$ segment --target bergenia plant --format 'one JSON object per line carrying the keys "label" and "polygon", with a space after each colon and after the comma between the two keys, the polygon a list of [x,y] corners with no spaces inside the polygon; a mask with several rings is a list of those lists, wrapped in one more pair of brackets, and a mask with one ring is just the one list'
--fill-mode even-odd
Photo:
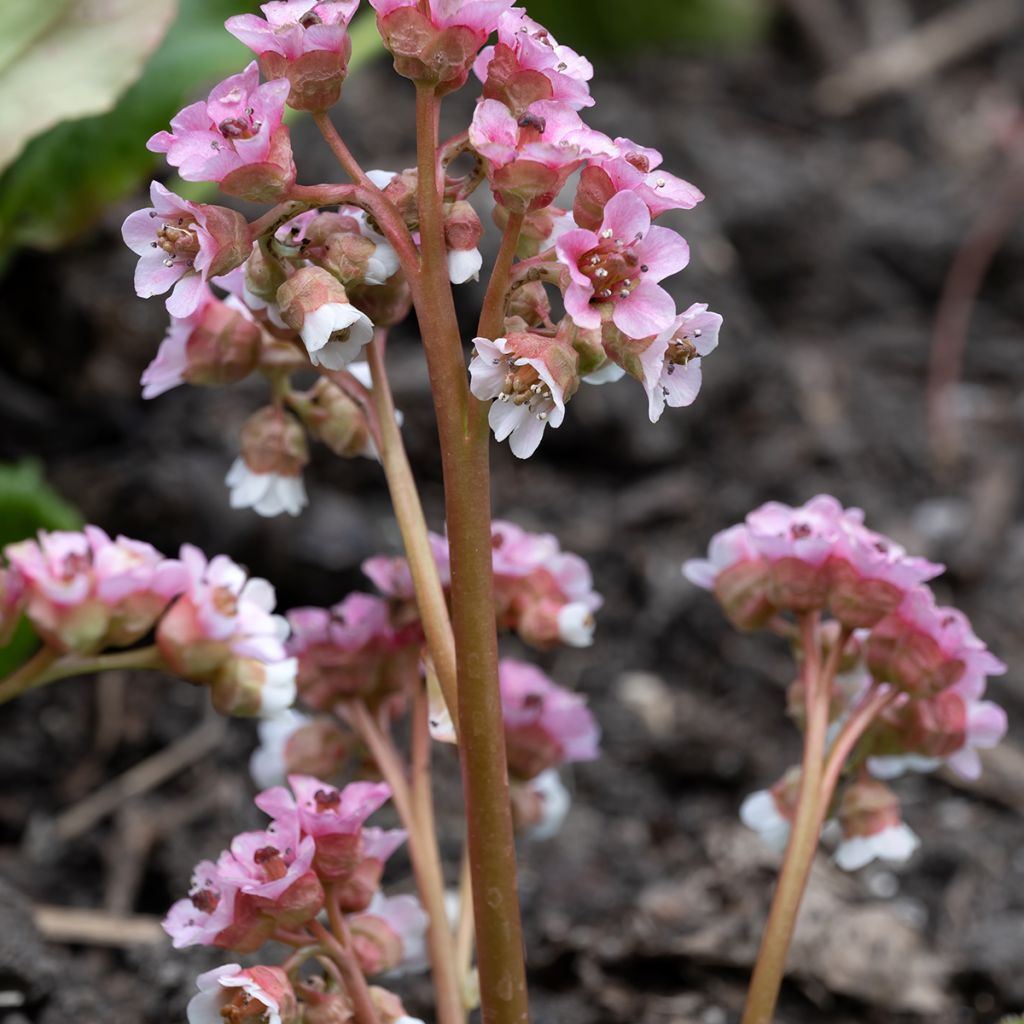
{"label": "bergenia plant", "polygon": [[[522,648],[589,647],[602,601],[585,562],[556,539],[492,517],[489,486],[490,433],[525,460],[564,419],[580,388],[632,376],[638,411],[653,420],[698,398],[703,360],[715,350],[723,317],[696,301],[679,310],[664,281],[687,266],[690,246],[675,228],[704,195],[664,168],[658,151],[589,127],[591,64],[508,0],[368,0],[396,71],[416,90],[416,167],[364,170],[334,126],[328,110],[342,99],[358,0],[276,0],[226,23],[255,59],[179,114],[148,142],[186,181],[216,183],[224,194],[269,207],[252,221],[228,206],[187,201],[154,181],[150,205],[124,221],[124,240],[139,257],[135,285],[140,297],[168,294],[169,330],[141,381],[147,399],[179,386],[224,387],[258,374],[267,386],[265,404],[253,410],[225,472],[225,503],[267,516],[302,514],[311,444],[381,463],[405,549],[368,559],[363,569],[376,592],[339,595],[335,605],[276,612],[274,588],[227,558],[184,545],[177,559],[99,529],[47,534],[7,547],[0,575],[0,640],[25,616],[43,643],[35,657],[0,684],[0,702],[59,679],[114,667],[160,670],[207,689],[219,713],[263,718],[251,768],[266,826],[234,837],[219,856],[200,861],[163,924],[175,947],[208,945],[258,965],[227,962],[199,977],[189,1022],[411,1024],[389,983],[398,973],[431,969],[438,1024],[461,1024],[478,1004],[487,1024],[525,1024],[529,1015],[516,875],[516,832],[540,839],[556,833],[570,805],[565,766],[598,757],[600,731],[584,700],[523,659]],[[987,677],[1004,671],[957,610],[939,607],[926,584],[941,570],[864,527],[862,513],[822,496],[797,509],[771,503],[713,539],[708,559],[686,563],[686,576],[713,593],[740,629],[769,628],[793,642],[800,670],[790,706],[806,737],[803,765],[743,803],[742,819],[787,853],[752,986],[745,1024],[771,1021],[794,920],[822,829],[835,833],[840,867],[907,858],[917,845],[888,783],[904,772],[947,766],[971,778],[1005,729],[1005,715],[983,696]],[[428,531],[389,386],[387,334],[414,312],[432,392],[445,480],[445,532]],[[466,829],[461,900],[446,898],[431,792],[431,744],[454,744],[462,767]],[[308,112],[338,163],[341,181],[300,185],[284,109]],[[464,338],[456,318],[452,287],[482,275],[483,209],[501,232],[476,331]],[[480,94],[469,125],[448,140],[438,134],[442,98],[472,81]],[[417,894],[383,892],[389,858],[406,848]],[[499,633],[517,634],[519,658],[499,658]],[[399,828],[373,822],[387,804]]]}

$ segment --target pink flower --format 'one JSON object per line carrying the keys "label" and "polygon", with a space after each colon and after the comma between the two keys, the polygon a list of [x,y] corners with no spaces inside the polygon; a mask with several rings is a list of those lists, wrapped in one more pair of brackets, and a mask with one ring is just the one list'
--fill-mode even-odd
{"label": "pink flower", "polygon": [[656,150],[640,146],[625,138],[616,138],[615,151],[611,156],[597,155],[583,173],[574,206],[574,215],[580,226],[595,230],[600,225],[604,206],[618,192],[631,191],[644,201],[653,219],[673,209],[691,209],[704,199],[703,193],[693,185],[660,169],[662,154]]}
{"label": "pink flower", "polygon": [[145,298],[164,293],[173,286],[174,290],[167,302],[167,310],[176,318],[187,318],[198,310],[207,295],[203,282],[213,277],[225,274],[245,261],[251,249],[248,225],[241,215],[225,208],[187,202],[154,181],[150,192],[153,208],[136,211],[127,218],[122,227],[123,240],[140,258],[135,274],[135,287],[138,295]]}
{"label": "pink flower", "polygon": [[238,964],[227,964],[200,975],[196,982],[200,992],[189,1002],[187,1009],[188,1024],[222,1024],[226,1021],[254,1020],[262,1024],[293,1024],[298,1018],[298,1004],[292,985],[283,969],[276,967],[257,966],[243,970]]}
{"label": "pink flower", "polygon": [[364,913],[354,915],[349,920],[356,956],[364,973],[371,975],[390,973],[394,976],[425,971],[429,965],[426,950],[426,932],[430,921],[417,898],[406,894],[389,898],[378,892]]}
{"label": "pink flower", "polygon": [[253,14],[236,15],[225,22],[226,29],[256,54],[266,79],[288,78],[292,86],[288,101],[293,108],[317,111],[331,107],[338,99],[351,53],[351,42],[348,27],[360,0],[280,0],[262,5],[265,20]]}
{"label": "pink flower", "polygon": [[499,680],[510,772],[523,779],[533,778],[545,770],[563,763],[592,760],[598,757],[599,729],[583,698],[557,685],[540,670],[531,664],[504,658],[499,664]]}
{"label": "pink flower", "polygon": [[195,945],[204,945],[245,950],[258,948],[268,937],[273,928],[272,922],[255,916],[245,922],[235,920],[235,900],[239,886],[226,883],[220,876],[216,864],[210,861],[201,861],[194,869],[188,897],[175,903],[163,921],[163,928],[170,935],[174,948],[184,948]]}
{"label": "pink flower", "polygon": [[217,686],[224,686],[224,701],[239,706],[235,713],[241,713],[242,696],[253,713],[272,715],[287,708],[294,701],[297,661],[288,657],[284,644],[289,628],[284,618],[273,614],[276,599],[273,587],[265,579],[249,578],[243,569],[223,554],[208,562],[202,552],[190,545],[183,545],[180,556],[188,572],[187,589],[161,621],[157,631],[157,642],[165,659],[175,672],[198,683],[213,683],[215,702]]}
{"label": "pink flower", "polygon": [[146,143],[150,151],[165,153],[169,164],[177,169],[185,181],[217,181],[226,193],[259,202],[276,200],[294,183],[296,174],[287,129],[281,120],[291,86],[286,77],[260,85],[258,64],[253,60],[242,73],[230,77],[216,86],[206,100],[189,105],[171,120],[171,132],[159,132]]}
{"label": "pink flower", "polygon": [[304,608],[291,610],[287,617],[294,633],[288,649],[299,661],[298,680],[303,700],[312,707],[331,710],[338,699],[359,695],[367,697],[400,691],[411,679],[418,678],[419,625],[415,623],[410,631],[392,629],[388,602],[372,595],[354,593],[330,609]]}
{"label": "pink flower", "polygon": [[908,592],[897,610],[880,621],[872,630],[866,645],[866,658],[873,675],[880,680],[890,682],[917,696],[927,697],[934,696],[954,685],[966,699],[977,699],[984,692],[986,676],[1003,674],[1007,667],[992,654],[974,633],[966,616],[955,608],[937,607],[933,593],[926,586],[919,586]]}
{"label": "pink flower", "polygon": [[261,332],[248,308],[231,295],[222,303],[206,285],[200,288],[199,304],[189,316],[182,318],[172,316],[170,326],[156,356],[142,374],[143,399],[154,398],[185,382],[198,385],[218,386],[239,381],[255,369],[259,359]]}
{"label": "pink flower", "polygon": [[28,617],[44,641],[65,652],[94,653],[106,645],[128,646],[147,634],[172,599],[186,588],[186,574],[182,563],[167,559],[148,544],[120,537],[114,542],[98,527],[87,526],[84,532],[40,532],[37,540],[29,540],[7,546],[5,552],[18,586]]}
{"label": "pink flower", "polygon": [[[411,571],[407,560],[402,557],[381,556],[373,557],[363,562],[361,568],[364,573],[384,596],[395,600],[410,601],[416,597]],[[430,531],[428,537],[441,580],[442,586],[447,589],[451,582],[448,542],[445,538]]]}
{"label": "pink flower", "polygon": [[281,786],[268,790],[256,796],[256,805],[278,822],[288,822],[290,828],[313,838],[315,845],[314,867],[319,877],[327,881],[339,881],[350,877],[360,861],[363,822],[390,798],[391,790],[385,783],[354,782],[340,790],[311,776],[291,775],[287,780],[295,797]]}
{"label": "pink flower", "polygon": [[684,268],[689,260],[689,248],[684,239],[669,229],[652,226],[650,214],[644,202],[634,192],[619,192],[605,207],[601,229],[597,233],[581,228],[564,234],[556,245],[559,260],[568,271],[571,282],[565,293],[566,310],[578,326],[596,330],[608,314],[618,329],[629,338],[640,339],[657,335],[669,328],[676,314],[673,299],[657,282]]}
{"label": "pink flower", "polygon": [[483,338],[474,338],[475,356],[470,365],[471,391],[480,400],[496,399],[489,412],[490,425],[499,443],[509,437],[511,450],[518,458],[528,458],[538,448],[546,426],[559,427],[564,419],[566,401],[578,386],[578,357],[573,349],[537,335],[515,334],[493,341]]}
{"label": "pink flower", "polygon": [[606,136],[587,127],[576,112],[568,105],[549,100],[534,101],[518,118],[500,100],[484,99],[478,105],[469,129],[469,139],[474,149],[487,160],[489,177],[496,199],[509,208],[523,211],[538,210],[551,204],[569,177],[588,157],[613,151],[613,144]]}
{"label": "pink flower", "polygon": [[709,312],[706,304],[694,304],[681,314],[641,353],[639,358],[649,402],[649,416],[652,423],[658,421],[666,405],[673,408],[689,406],[696,398],[702,384],[701,359],[717,347],[722,318],[719,314]]}
{"label": "pink flower", "polygon": [[[534,99],[552,99],[578,110],[593,105],[588,83],[593,78],[593,68],[590,62],[569,47],[560,45],[542,25],[532,19],[520,7],[503,12],[498,22],[498,46],[484,48],[473,68],[484,87],[484,98],[501,100],[514,108],[516,105],[508,101],[519,95],[534,93]],[[535,72],[540,73],[547,81],[547,88],[537,86]]]}
{"label": "pink flower", "polygon": [[[457,27],[467,28],[485,37],[497,28],[499,16],[511,7],[514,0],[429,0],[429,21],[437,29]],[[370,0],[370,4],[377,13],[378,18],[385,18],[401,8],[419,8],[419,0]]]}

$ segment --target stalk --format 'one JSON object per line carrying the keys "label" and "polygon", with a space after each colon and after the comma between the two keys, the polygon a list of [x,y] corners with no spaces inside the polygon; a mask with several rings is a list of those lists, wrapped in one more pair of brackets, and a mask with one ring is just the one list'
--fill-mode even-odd
{"label": "stalk", "polygon": [[489,435],[485,407],[471,398],[447,267],[437,149],[438,100],[430,86],[417,84],[417,133],[421,242],[421,276],[414,297],[425,346],[437,414],[445,481],[446,509],[452,568],[452,622],[456,643],[461,758],[478,948],[483,1024],[524,1024],[529,1019],[521,923],[516,882],[516,860],[497,669],[498,658],[493,587],[489,479]]}
{"label": "stalk", "polygon": [[309,928],[340,971],[349,997],[353,1007],[355,1024],[379,1024],[379,1019],[364,976],[352,954],[347,929],[332,896],[328,895],[328,908],[332,929],[337,925],[340,929],[337,934],[327,929],[317,920],[310,921]]}
{"label": "stalk", "polygon": [[[785,965],[799,910],[818,843],[824,757],[830,701],[831,677],[821,670],[819,620],[817,613],[803,613],[800,620],[803,655],[802,675],[805,692],[807,720],[799,796],[793,824],[782,867],[749,989],[742,1024],[771,1024],[785,970]],[[839,658],[837,654],[828,660],[832,673]]]}

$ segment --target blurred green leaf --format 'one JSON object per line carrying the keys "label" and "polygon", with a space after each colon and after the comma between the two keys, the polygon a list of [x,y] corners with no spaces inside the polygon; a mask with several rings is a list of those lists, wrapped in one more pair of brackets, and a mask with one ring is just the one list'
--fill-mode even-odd
{"label": "blurred green leaf", "polygon": [[[170,118],[215,81],[244,68],[253,54],[224,30],[223,23],[230,15],[253,9],[248,0],[179,0],[180,15],[140,78],[109,114],[61,124],[30,143],[19,160],[0,176],[0,264],[17,247],[57,248],[93,224],[104,208],[132,190],[153,171],[159,159],[144,148],[148,137],[167,126]],[[363,17],[353,23],[353,69],[383,50],[372,19]],[[192,183],[182,194],[207,201],[217,193],[215,187]]]}
{"label": "blurred green leaf", "polygon": [[0,70],[6,68],[18,54],[23,53],[37,39],[44,34],[69,5],[72,0],[53,0],[48,10],[41,10],[37,0],[6,0],[4,11],[4,31],[0,38]]}
{"label": "blurred green leaf", "polygon": [[610,0],[528,0],[529,14],[546,26],[560,42],[582,51],[624,52],[644,47],[670,47],[744,44],[755,40],[766,24],[769,5],[760,0],[646,0],[631,11]]}
{"label": "blurred green leaf", "polygon": [[176,0],[149,0],[143,5],[134,0],[75,0],[40,18],[45,28],[40,34],[27,15],[25,0],[14,0],[15,33],[12,37],[5,22],[4,62],[0,66],[0,168],[7,167],[29,140],[62,121],[109,111],[123,91],[137,79],[146,61],[165,34],[176,12]]}
{"label": "blurred green leaf", "polygon": [[[18,465],[0,465],[0,549],[7,545],[33,536],[39,529],[56,530],[72,530],[81,527],[81,518],[77,510],[62,499],[44,480],[39,465],[33,462],[25,462]],[[24,662],[38,646],[38,640],[27,621],[22,621],[10,643],[0,649],[0,678],[8,674]]]}

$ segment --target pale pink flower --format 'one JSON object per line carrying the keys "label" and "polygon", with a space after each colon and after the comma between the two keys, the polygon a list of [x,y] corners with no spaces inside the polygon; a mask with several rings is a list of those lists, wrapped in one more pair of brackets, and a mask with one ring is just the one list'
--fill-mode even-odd
{"label": "pale pink flower", "polygon": [[684,268],[689,260],[689,247],[683,238],[672,230],[651,225],[651,216],[645,203],[634,192],[620,192],[611,199],[605,208],[601,229],[597,232],[580,228],[562,235],[556,246],[559,260],[568,271],[571,282],[565,292],[566,310],[579,327],[596,330],[608,314],[618,329],[629,338],[642,339],[657,335],[669,328],[676,314],[673,300],[658,282]]}
{"label": "pale pink flower", "polygon": [[543,350],[524,345],[525,334],[493,340],[478,337],[474,339],[475,357],[470,364],[471,392],[480,400],[498,399],[490,407],[489,422],[498,442],[509,438],[512,451],[518,458],[527,458],[535,452],[548,425],[555,429],[561,425],[565,415],[566,381],[557,379]]}
{"label": "pale pink flower", "polygon": [[179,197],[157,182],[153,182],[150,191],[153,208],[136,211],[127,218],[121,228],[124,241],[140,258],[135,273],[135,289],[140,297],[150,297],[174,289],[166,304],[169,312],[176,318],[188,318],[199,308],[207,294],[203,281],[227,273],[245,261],[252,247],[247,224],[240,214],[224,208],[189,202]]}
{"label": "pale pink flower", "polygon": [[[415,597],[415,590],[408,561],[403,557],[381,555],[369,558],[362,563],[361,569],[382,594],[389,598],[404,601],[412,601]],[[449,548],[446,538],[429,531],[428,538],[443,587],[448,588],[451,582]]]}
{"label": "pale pink flower", "polygon": [[184,383],[217,386],[241,380],[255,369],[259,359],[261,333],[248,307],[232,295],[221,302],[205,284],[200,290],[199,304],[189,316],[182,318],[172,316],[169,328],[155,358],[142,374],[143,398],[152,399]]}
{"label": "pale pink flower", "polygon": [[594,164],[606,174],[612,194],[622,191],[632,191],[645,202],[653,219],[672,209],[692,209],[705,198],[703,193],[693,185],[660,169],[663,155],[657,150],[639,145],[626,138],[615,138],[616,154],[609,158],[595,157]]}
{"label": "pale pink flower", "polygon": [[476,151],[487,160],[489,177],[496,198],[504,205],[525,211],[540,209],[552,203],[572,172],[590,157],[614,150],[611,141],[601,133],[587,127],[578,114],[568,105],[549,100],[536,101],[518,118],[500,100],[484,99],[477,106],[469,130],[469,140]]}
{"label": "pale pink flower", "polygon": [[243,970],[239,964],[227,964],[198,976],[197,983],[199,993],[190,1000],[187,1009],[188,1024],[222,1024],[227,1020],[251,1019],[263,1024],[294,1024],[298,1016],[298,1005],[294,991],[285,971],[276,967],[257,966]]}
{"label": "pale pink flower", "polygon": [[274,927],[273,922],[250,908],[244,914],[236,904],[236,898],[239,888],[237,884],[227,882],[221,877],[216,864],[210,861],[202,861],[194,868],[188,896],[173,905],[161,925],[171,938],[174,948],[184,948],[196,945],[205,945],[242,951],[256,949],[266,941]]}
{"label": "pale pink flower", "polygon": [[[551,85],[551,99],[568,105],[577,110],[594,105],[594,101],[590,95],[589,84],[594,72],[590,62],[567,46],[559,45],[552,35],[521,8],[514,8],[503,13],[498,22],[498,46],[484,48],[474,66],[474,71],[485,86],[484,95],[488,96],[488,68],[496,58],[504,74],[513,68],[518,71],[541,72]],[[506,61],[510,61],[511,67],[506,68]]]}
{"label": "pale pink flower", "polygon": [[291,85],[286,77],[260,85],[258,64],[253,60],[242,73],[232,76],[215,86],[208,99],[188,106],[171,120],[171,132],[163,131],[155,134],[146,145],[151,151],[165,153],[169,164],[177,169],[184,180],[219,182],[225,191],[258,201],[273,198],[294,183],[295,174],[287,128],[281,120]]}
{"label": "pale pink flower", "polygon": [[524,577],[545,566],[561,553],[560,543],[555,535],[548,533],[540,534],[532,533],[509,521],[493,520],[492,525],[492,535],[493,569],[496,576]]}
{"label": "pale pink flower", "polygon": [[649,399],[649,416],[652,423],[658,421],[666,405],[673,408],[687,407],[697,398],[702,382],[701,359],[717,347],[722,318],[719,314],[709,312],[706,304],[694,304],[681,314],[641,353],[639,358],[644,377],[643,382]]}
{"label": "pale pink flower", "polygon": [[264,579],[248,577],[243,569],[226,556],[220,555],[208,562],[202,552],[190,545],[183,545],[180,557],[188,572],[187,590],[159,623],[157,640],[164,657],[176,673],[199,682],[215,682],[217,675],[237,661],[252,661],[271,674],[262,680],[266,685],[264,713],[271,714],[288,706],[294,698],[297,663],[287,655],[283,641],[288,637],[288,624],[280,615],[274,615],[275,595],[273,587]]}
{"label": "pale pink flower", "polygon": [[583,698],[556,684],[533,664],[503,658],[499,665],[499,680],[510,770],[518,777],[529,780],[547,769],[563,763],[592,760],[597,757],[600,731]]}
{"label": "pale pink flower", "polygon": [[426,947],[426,936],[429,920],[418,899],[410,895],[386,897],[378,891],[365,912],[351,916],[348,920],[353,936],[356,955],[364,972],[369,975],[388,974],[392,977],[425,971],[429,965]]}
{"label": "pale pink flower", "polygon": [[138,640],[149,631],[172,599],[186,588],[186,574],[182,563],[167,559],[148,544],[123,537],[113,541],[98,527],[87,526],[84,532],[40,532],[37,539],[9,545],[4,551],[21,592],[18,596],[34,628],[47,643],[67,652],[92,653],[106,645],[126,646]]}
{"label": "pale pink flower", "polygon": [[[437,30],[459,26],[467,28],[485,37],[496,29],[500,15],[511,7],[515,0],[429,0],[429,20]],[[384,18],[402,8],[419,8],[419,0],[369,0],[379,18]]]}

